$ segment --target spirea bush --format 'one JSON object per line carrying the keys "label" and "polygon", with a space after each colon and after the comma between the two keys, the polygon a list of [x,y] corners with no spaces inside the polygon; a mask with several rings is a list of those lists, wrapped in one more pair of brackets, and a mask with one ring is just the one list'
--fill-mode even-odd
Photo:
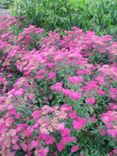
{"label": "spirea bush", "polygon": [[22,21],[25,23],[25,17],[8,17],[0,19],[0,155],[3,156],[117,156],[117,61],[117,43],[112,37],[107,35],[103,36],[97,36],[95,32],[89,31],[86,32],[74,26],[70,31],[65,31],[63,36],[58,33],[54,32],[45,33],[43,29],[32,25],[25,27],[23,26]]}

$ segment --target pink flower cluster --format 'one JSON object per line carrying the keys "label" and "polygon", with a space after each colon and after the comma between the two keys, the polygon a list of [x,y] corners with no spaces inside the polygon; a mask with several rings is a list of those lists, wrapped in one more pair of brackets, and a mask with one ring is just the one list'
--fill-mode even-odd
{"label": "pink flower cluster", "polygon": [[[22,113],[17,112],[17,111],[13,105],[12,104],[7,106],[7,112],[2,117],[0,120],[0,138],[1,154],[4,155],[12,155],[14,156],[18,150],[22,150],[28,154],[29,155],[35,154],[37,156],[42,156],[40,155],[46,156],[49,151],[48,146],[49,145],[55,144],[56,137],[55,139],[52,135],[58,131],[59,132],[61,136],[61,140],[56,145],[58,151],[62,151],[68,143],[72,142],[76,143],[76,137],[72,136],[71,135],[71,131],[72,129],[66,127],[65,122],[65,121],[68,122],[69,116],[70,114],[71,122],[73,125],[74,129],[80,130],[80,129],[86,125],[86,120],[82,118],[79,118],[76,114],[75,119],[71,114],[71,113],[75,112],[72,108],[72,107],[66,104],[62,105],[61,107],[57,106],[51,107],[47,105],[44,106],[40,109],[31,111],[30,107],[27,113],[28,113],[26,119],[23,115],[23,111]],[[74,145],[71,150],[72,153],[78,150],[78,146]],[[29,119],[32,123],[30,126],[28,123]],[[5,99],[1,99],[2,102]]]}
{"label": "pink flower cluster", "polygon": [[105,113],[102,114],[102,121],[106,124],[107,128],[107,133],[112,136],[112,137],[117,138],[117,111],[112,110],[114,111],[109,111]]}
{"label": "pink flower cluster", "polygon": [[[117,44],[111,36],[97,36],[94,32],[90,31],[85,32],[80,29],[75,27],[71,30],[65,31],[65,35],[63,36],[56,32],[49,32],[47,36],[43,37],[44,29],[31,25],[26,28],[24,28],[21,21],[26,19],[23,17],[7,17],[6,19],[0,18],[0,155],[7,156],[15,156],[20,151],[23,155],[34,156],[58,155],[58,152],[63,152],[68,146],[70,153],[76,153],[82,156],[82,143],[79,142],[79,133],[85,132],[88,136],[87,130],[91,124],[95,124],[95,129],[99,129],[101,137],[107,135],[111,135],[116,141],[117,135],[117,89],[116,84],[117,76],[116,72],[117,66],[116,60]],[[11,26],[15,26],[16,30],[21,29],[16,35]],[[98,55],[101,56],[100,62],[96,60]],[[111,151],[110,156],[114,153],[117,151]],[[93,63],[92,59],[95,59],[95,64]],[[107,59],[108,63],[105,63],[105,59]],[[102,129],[105,125],[106,129]],[[99,120],[100,116],[102,121]]]}

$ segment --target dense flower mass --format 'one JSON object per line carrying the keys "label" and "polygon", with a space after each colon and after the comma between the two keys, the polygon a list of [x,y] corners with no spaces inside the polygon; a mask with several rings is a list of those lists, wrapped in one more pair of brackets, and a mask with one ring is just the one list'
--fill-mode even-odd
{"label": "dense flower mass", "polygon": [[94,32],[90,31],[85,32],[82,30],[76,27],[69,31],[65,31],[63,36],[56,32],[49,32],[47,36],[43,29],[32,25],[27,26],[27,27],[22,24],[26,18],[6,17],[5,20],[1,17],[0,22],[0,156],[34,156],[59,156],[75,155],[84,156],[116,156],[117,146],[117,72],[116,74],[117,65],[116,61],[117,57],[117,42],[110,36],[97,36]]}

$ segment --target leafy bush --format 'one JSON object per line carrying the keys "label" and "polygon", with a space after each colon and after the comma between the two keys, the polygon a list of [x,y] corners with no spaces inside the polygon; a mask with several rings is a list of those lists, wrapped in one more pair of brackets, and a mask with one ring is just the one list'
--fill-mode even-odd
{"label": "leafy bush", "polygon": [[76,16],[76,12],[75,10],[68,1],[56,0],[53,2],[54,1],[43,0],[39,2],[38,0],[32,1],[34,0],[28,0],[24,1],[16,0],[12,9],[13,9],[13,13],[16,15],[20,15],[27,16],[30,21],[34,24],[39,25],[37,26],[43,27],[49,30],[49,29],[53,30],[57,28],[63,28],[65,29],[66,27],[70,28],[71,24],[74,24],[73,21],[72,17],[74,17],[73,14]]}
{"label": "leafy bush", "polygon": [[116,28],[117,22],[117,18],[116,20],[117,14],[117,1],[115,0],[112,1],[108,0],[65,0],[67,1],[59,0],[39,0],[41,1],[35,0],[15,0],[14,3],[13,7],[11,9],[12,14],[15,15],[22,15],[28,17],[31,23],[35,24],[46,29],[47,30],[53,30],[57,29],[58,30],[65,29],[69,29],[73,26],[77,26],[85,30],[93,30],[97,32],[99,34],[106,34],[108,33],[116,36],[117,32],[117,26]]}
{"label": "leafy bush", "polygon": [[[89,9],[90,9],[89,13],[92,18],[91,18],[90,22],[92,22],[92,25],[91,30],[93,26],[94,27],[93,31],[94,30],[100,34],[100,30],[102,34],[106,34],[108,33],[113,35],[116,36],[117,32],[116,23],[117,25],[117,17],[116,19],[117,13],[117,1],[115,0],[109,1],[111,0],[97,0],[99,1],[93,0],[95,1],[91,1]],[[90,25],[89,23],[89,27],[90,29]]]}
{"label": "leafy bush", "polygon": [[[115,42],[111,36],[97,36],[94,32],[90,31],[84,32],[80,29],[76,27],[69,31],[65,31],[63,36],[55,32],[49,32],[47,36],[42,28],[38,28],[34,25],[30,25],[26,28],[23,26],[21,21],[25,22],[25,18],[10,18],[0,19],[0,100],[0,155],[19,156],[27,155],[44,156],[66,156],[116,156],[117,152],[117,78],[116,69],[117,65],[116,61],[117,57],[117,42]],[[14,31],[15,27],[18,32]]]}
{"label": "leafy bush", "polygon": [[4,8],[8,8],[9,6],[13,1],[14,0],[0,0],[0,7]]}

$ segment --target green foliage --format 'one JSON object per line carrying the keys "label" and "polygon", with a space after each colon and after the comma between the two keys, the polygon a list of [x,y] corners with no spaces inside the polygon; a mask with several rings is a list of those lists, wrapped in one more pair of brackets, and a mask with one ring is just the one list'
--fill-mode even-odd
{"label": "green foliage", "polygon": [[29,20],[32,23],[44,28],[47,30],[54,30],[69,29],[73,26],[77,26],[86,30],[90,29],[95,31],[99,34],[107,34],[107,33],[116,35],[117,31],[117,26],[116,28],[117,20],[117,1],[115,0],[112,1],[108,0],[58,0],[15,0],[13,5],[11,8],[11,12],[13,15],[20,16],[26,16]]}
{"label": "green foliage", "polygon": [[60,28],[66,29],[66,27],[69,28],[74,25],[73,20],[73,19],[76,15],[76,10],[71,3],[68,2],[70,1],[54,0],[56,1],[50,0],[41,0],[43,1],[35,0],[27,0],[23,1],[17,0],[14,2],[14,6],[16,7],[12,7],[12,11],[14,15],[23,15],[27,16],[30,21],[34,24],[38,25],[38,26],[46,28],[48,30],[52,30]]}
{"label": "green foliage", "polygon": [[[81,143],[82,141],[82,144],[80,144],[80,148],[82,149],[82,153],[86,156],[107,156],[107,154],[108,150],[113,149],[111,148],[115,147],[115,143],[112,141],[111,137],[103,136],[100,135],[99,130],[95,129],[96,128],[92,126],[94,125],[92,125],[88,127],[87,130],[88,131],[83,131],[83,130],[78,134],[78,138]],[[87,134],[88,132],[88,136]],[[98,143],[97,141],[98,139]]]}
{"label": "green foliage", "polygon": [[[99,0],[97,1],[95,0],[90,2],[90,6],[88,11],[91,17],[91,18],[90,22],[92,23],[91,25],[91,29],[92,29],[99,33],[99,34],[104,33],[104,34],[108,33],[112,34],[116,34],[117,32],[116,23],[117,25],[117,1],[115,0],[109,1],[111,0]],[[90,29],[90,24],[89,25],[88,29],[89,27]]]}
{"label": "green foliage", "polygon": [[4,8],[8,8],[9,6],[13,1],[11,0],[0,0],[0,7]]}

